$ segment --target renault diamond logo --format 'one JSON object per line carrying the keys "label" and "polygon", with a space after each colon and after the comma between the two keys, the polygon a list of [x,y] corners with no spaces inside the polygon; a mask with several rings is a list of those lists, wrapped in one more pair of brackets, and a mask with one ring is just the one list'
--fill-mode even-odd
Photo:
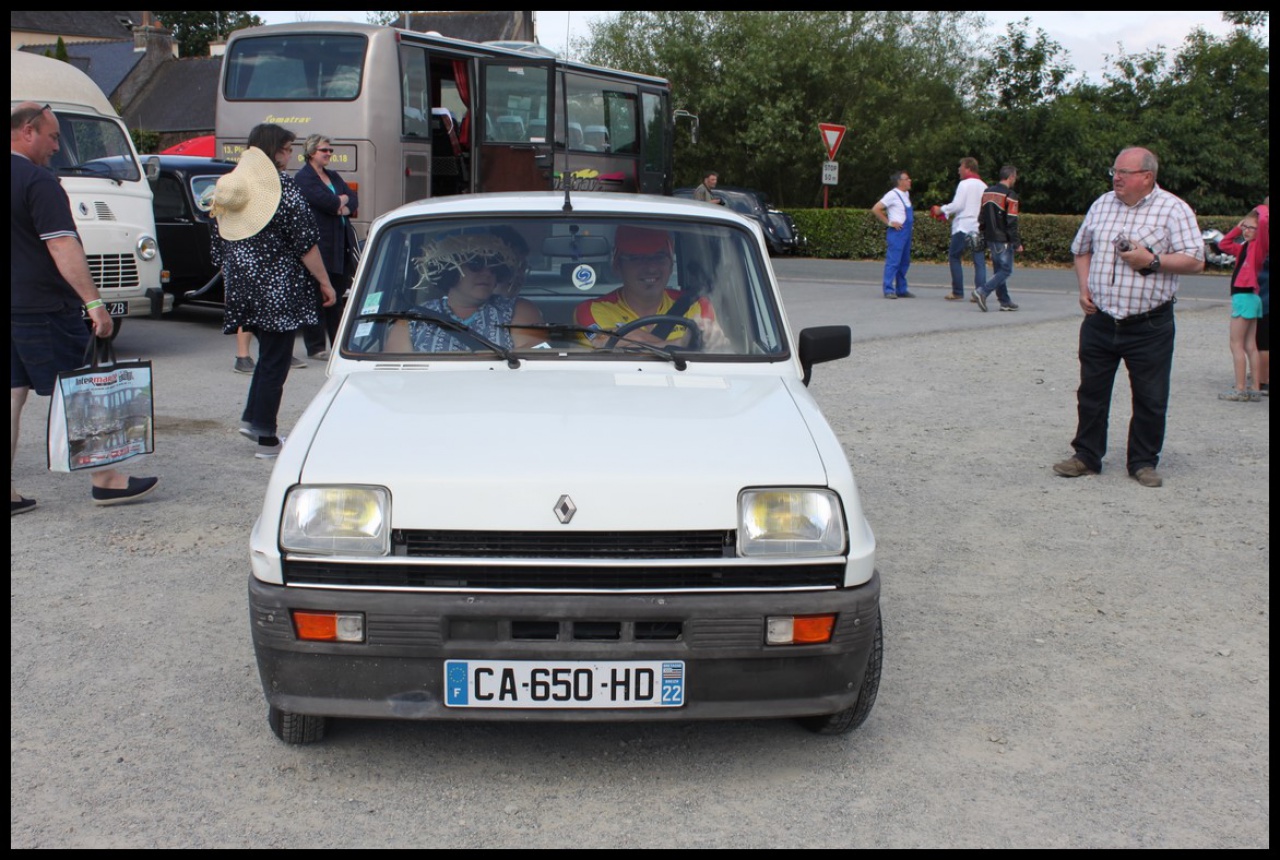
{"label": "renault diamond logo", "polygon": [[554,511],[557,517],[562,524],[568,524],[576,512],[576,507],[569,495],[566,494],[561,496],[554,507]]}

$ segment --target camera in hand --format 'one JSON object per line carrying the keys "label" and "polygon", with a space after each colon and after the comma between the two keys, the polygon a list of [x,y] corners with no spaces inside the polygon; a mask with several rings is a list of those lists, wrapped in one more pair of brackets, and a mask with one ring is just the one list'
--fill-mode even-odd
{"label": "camera in hand", "polygon": [[1128,239],[1122,236],[1117,236],[1113,241],[1114,248],[1119,252],[1124,253],[1132,250],[1134,246],[1132,244]]}

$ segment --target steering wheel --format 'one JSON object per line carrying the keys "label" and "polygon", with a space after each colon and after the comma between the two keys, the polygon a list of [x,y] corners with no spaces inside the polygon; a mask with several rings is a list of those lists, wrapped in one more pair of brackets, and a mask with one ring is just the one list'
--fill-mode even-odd
{"label": "steering wheel", "polygon": [[[618,340],[628,334],[641,328],[659,323],[666,323],[670,326],[682,326],[691,332],[690,340],[687,349],[698,352],[702,347],[702,334],[695,321],[687,317],[667,314],[659,314],[641,317],[621,325],[609,333],[609,338],[605,344],[605,349],[611,349],[617,344]],[[671,349],[673,345],[658,348]]]}

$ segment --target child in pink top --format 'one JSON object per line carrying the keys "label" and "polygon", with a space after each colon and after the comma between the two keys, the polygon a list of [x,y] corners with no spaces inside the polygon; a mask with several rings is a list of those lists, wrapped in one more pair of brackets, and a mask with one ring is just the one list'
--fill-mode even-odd
{"label": "child in pink top", "polygon": [[[1261,396],[1257,365],[1259,359],[1255,335],[1258,320],[1262,315],[1262,306],[1258,291],[1258,273],[1269,252],[1269,207],[1261,206],[1251,212],[1217,244],[1222,250],[1236,255],[1237,261],[1231,284],[1232,312],[1230,323],[1230,346],[1234,365],[1235,387],[1219,395],[1220,399],[1238,401],[1261,401]],[[1252,373],[1252,388],[1246,388],[1246,381]]]}

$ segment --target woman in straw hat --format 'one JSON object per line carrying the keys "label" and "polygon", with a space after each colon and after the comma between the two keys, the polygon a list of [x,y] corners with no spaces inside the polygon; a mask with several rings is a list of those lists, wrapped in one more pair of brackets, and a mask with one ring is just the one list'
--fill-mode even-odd
{"label": "woman in straw hat", "polygon": [[[473,331],[505,348],[529,348],[544,342],[544,336],[538,329],[508,328],[511,324],[537,326],[545,324],[541,312],[532,302],[517,297],[526,269],[527,245],[517,232],[507,226],[451,232],[433,239],[413,262],[420,276],[415,290],[425,297],[417,309],[439,314],[466,325]],[[468,342],[447,329],[424,321],[398,321],[386,338],[389,352],[470,352]]]}
{"label": "woman in straw hat", "polygon": [[337,300],[317,246],[319,234],[312,212],[293,180],[282,172],[290,163],[294,133],[274,124],[260,124],[251,131],[247,147],[235,169],[218,180],[211,212],[216,218],[215,262],[222,264],[225,286],[224,334],[235,334],[239,327],[257,334],[259,354],[242,416],[240,432],[258,443],[257,459],[273,459],[278,455],[284,438],[278,435],[277,418],[298,327],[319,322],[316,299],[317,284],[325,308]]}

